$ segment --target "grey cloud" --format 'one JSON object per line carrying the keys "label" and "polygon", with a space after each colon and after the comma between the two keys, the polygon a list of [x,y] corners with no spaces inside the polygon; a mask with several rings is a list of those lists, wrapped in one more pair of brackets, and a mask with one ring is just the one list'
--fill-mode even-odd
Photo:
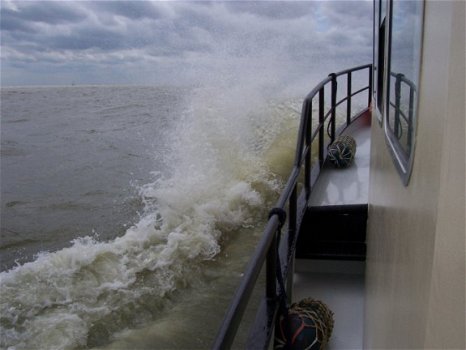
{"label": "grey cloud", "polygon": [[273,1],[233,1],[226,3],[226,6],[234,12],[241,13],[249,13],[261,17],[277,19],[293,19],[303,17],[312,12],[317,2],[311,2],[307,1],[299,2]]}
{"label": "grey cloud", "polygon": [[3,9],[0,13],[0,29],[3,31],[16,31],[29,32],[33,32],[34,30],[30,24],[22,19],[17,17],[13,11],[7,9]]}
{"label": "grey cloud", "polygon": [[120,33],[103,28],[92,28],[86,27],[81,29],[68,35],[62,35],[58,33],[58,34],[49,38],[49,48],[61,50],[85,50],[93,48],[104,50],[114,50],[126,47],[128,44]]}
{"label": "grey cloud", "polygon": [[51,24],[66,23],[71,23],[80,21],[85,18],[85,14],[77,8],[70,6],[68,2],[48,1],[27,1],[29,2],[18,3],[19,5],[17,10],[7,8],[3,8],[1,12],[1,17],[2,23],[4,20],[11,21],[15,19],[17,23],[22,22],[24,26],[28,22],[39,22]]}
{"label": "grey cloud", "polygon": [[356,31],[359,28],[366,28],[367,24],[372,23],[372,1],[365,0],[351,1],[342,1],[338,0],[336,1],[327,1],[322,3],[322,15],[326,17],[328,21],[334,24],[337,28],[342,29],[348,28]]}
{"label": "grey cloud", "polygon": [[131,19],[138,19],[147,18],[154,19],[161,18],[162,14],[158,9],[156,5],[151,2],[145,1],[100,1],[96,2],[90,3],[90,8],[97,12],[110,14],[111,15],[116,15],[124,17]]}
{"label": "grey cloud", "polygon": [[[69,7],[57,6],[55,2],[44,2],[42,7],[38,7],[36,2],[22,4],[17,11],[8,9],[2,12],[2,40],[4,44],[20,49],[24,49],[24,43],[31,43],[28,52],[34,47],[42,47],[54,50],[67,50],[76,51],[92,49],[98,49],[111,51],[121,49],[148,47],[153,50],[155,46],[160,48],[159,52],[170,52],[170,56],[180,50],[207,49],[205,43],[197,43],[193,34],[193,28],[203,28],[207,30],[213,30],[219,23],[213,23],[206,13],[183,10],[188,4],[174,4],[173,7],[178,10],[179,14],[178,18],[162,18],[163,11],[159,9],[158,3],[143,1],[99,1],[67,3]],[[70,22],[65,21],[68,15]],[[116,21],[115,16],[121,17]]]}
{"label": "grey cloud", "polygon": [[[76,74],[81,68],[83,73],[93,71],[92,65],[113,65],[115,71],[119,66],[130,76],[158,79],[158,76],[195,78],[214,68],[227,70],[240,69],[247,64],[259,70],[278,69],[291,76],[300,76],[325,55],[329,61],[337,55],[354,55],[370,46],[371,12],[365,4],[349,6],[346,2],[272,2],[160,2],[138,1],[110,1],[22,2],[14,1],[17,11],[13,6],[2,10],[2,48],[6,49],[2,56],[2,76],[8,76],[7,67],[15,67],[17,75],[23,69],[29,73],[34,71],[33,66],[41,66],[43,71],[47,69]],[[343,28],[343,32],[334,28],[334,23]],[[319,23],[324,25],[317,31]],[[127,69],[134,69],[133,75]],[[159,73],[151,75],[146,71]]]}

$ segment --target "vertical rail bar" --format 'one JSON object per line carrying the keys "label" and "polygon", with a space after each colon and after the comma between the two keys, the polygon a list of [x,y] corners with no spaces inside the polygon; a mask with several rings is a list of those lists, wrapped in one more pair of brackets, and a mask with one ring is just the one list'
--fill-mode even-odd
{"label": "vertical rail bar", "polygon": [[293,243],[295,240],[297,233],[297,183],[293,189],[290,195],[289,204],[289,212],[288,219],[289,217],[288,230],[288,252],[287,261],[291,262],[288,265],[286,287],[287,291],[288,301],[290,304],[292,300],[293,286],[294,260],[294,250]]}
{"label": "vertical rail bar", "polygon": [[372,65],[368,68],[369,70],[369,80],[368,84],[369,88],[368,93],[368,107],[370,107],[372,102],[373,86],[373,72]]}
{"label": "vertical rail bar", "polygon": [[312,160],[312,138],[311,140],[312,132],[312,118],[313,114],[312,107],[312,98],[307,100],[306,107],[306,132],[305,143],[308,147],[308,151],[305,156],[304,173],[304,178],[305,193],[306,199],[310,199],[309,198],[311,191],[311,182]]}
{"label": "vertical rail bar", "polygon": [[401,81],[403,77],[403,74],[399,73],[396,75],[395,86],[395,104],[394,125],[394,133],[397,138],[400,139],[402,134],[402,129],[400,130],[401,123],[400,122],[400,113],[401,91]]}
{"label": "vertical rail bar", "polygon": [[324,114],[325,92],[324,87],[322,87],[319,91],[319,122],[318,151],[320,167],[322,167],[324,160],[324,136],[325,134],[324,129],[325,129],[324,122],[325,124],[324,115]]}
{"label": "vertical rail bar", "polygon": [[352,105],[351,101],[352,87],[352,73],[350,72],[348,72],[347,79],[347,95],[348,99],[347,100],[347,112],[346,119],[347,127],[351,122],[351,113]]}
{"label": "vertical rail bar", "polygon": [[288,246],[291,247],[293,241],[297,233],[297,185],[296,183],[290,195],[289,204],[289,211],[288,218],[289,222],[288,225],[289,239]]}
{"label": "vertical rail bar", "polygon": [[336,119],[336,108],[337,88],[337,80],[336,75],[337,74],[333,73],[329,75],[331,78],[331,121],[330,119],[331,127],[331,134],[330,132],[331,141],[332,143],[335,139]]}
{"label": "vertical rail bar", "polygon": [[276,286],[277,252],[277,232],[274,232],[273,239],[267,253],[266,262],[266,298],[273,301],[276,297]]}
{"label": "vertical rail bar", "polygon": [[408,129],[408,133],[407,137],[408,149],[411,150],[412,144],[412,133],[414,120],[414,101],[415,97],[414,90],[412,86],[409,86],[410,90],[409,91],[409,100]]}

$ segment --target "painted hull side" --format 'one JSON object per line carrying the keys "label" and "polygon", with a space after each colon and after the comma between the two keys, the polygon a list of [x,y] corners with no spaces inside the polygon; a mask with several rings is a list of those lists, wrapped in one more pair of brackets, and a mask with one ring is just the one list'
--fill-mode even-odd
{"label": "painted hull side", "polygon": [[465,349],[465,127],[465,3],[461,1],[426,1],[425,8],[423,50],[419,95],[419,116],[413,172],[409,185],[405,187],[401,181],[387,149],[383,130],[374,118],[372,125],[371,168],[369,195],[369,215],[367,240],[366,294],[364,344],[366,349],[428,348]]}

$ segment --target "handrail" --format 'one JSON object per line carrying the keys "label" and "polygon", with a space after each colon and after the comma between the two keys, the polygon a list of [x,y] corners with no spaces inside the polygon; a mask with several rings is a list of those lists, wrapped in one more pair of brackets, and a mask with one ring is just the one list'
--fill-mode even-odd
{"label": "handrail", "polygon": [[[400,140],[403,134],[403,129],[401,126],[400,116],[406,123],[408,125],[407,140],[408,145],[411,146],[412,142],[412,130],[413,124],[414,110],[415,94],[417,89],[415,84],[401,73],[390,72],[391,76],[395,77],[395,104],[390,99],[389,105],[394,108],[394,125],[393,132],[397,139]],[[402,82],[409,87],[409,94],[408,117],[401,108],[401,90]]]}
{"label": "handrail", "polygon": [[[306,97],[303,103],[294,164],[289,177],[275,207],[283,211],[287,209],[288,202],[287,219],[288,229],[282,240],[278,234],[280,223],[277,215],[271,215],[266,225],[258,245],[247,266],[239,286],[236,291],[213,345],[214,350],[229,349],[233,343],[235,336],[251,294],[264,263],[266,264],[266,287],[265,296],[256,315],[256,320],[251,330],[247,347],[253,349],[266,349],[270,341],[273,325],[278,311],[276,273],[277,264],[280,263],[283,279],[287,281],[288,271],[292,268],[297,237],[311,191],[326,157],[326,148],[336,137],[336,107],[346,101],[347,105],[346,126],[356,119],[364,110],[355,116],[351,116],[351,101],[352,97],[368,89],[368,108],[371,104],[372,88],[372,64],[367,64],[331,74],[317,85]],[[368,85],[352,93],[352,72],[368,69]],[[347,95],[337,102],[337,79],[343,75],[347,75]],[[312,119],[313,115],[312,102],[317,95],[319,99],[318,124],[312,132]],[[330,110],[324,114],[325,98],[324,88],[331,83]],[[319,160],[316,165],[312,166],[312,143],[318,138],[318,150]],[[325,123],[329,116],[330,140],[326,145],[324,139]],[[304,188],[298,197],[298,179],[304,167]],[[286,257],[280,261],[279,257]]]}

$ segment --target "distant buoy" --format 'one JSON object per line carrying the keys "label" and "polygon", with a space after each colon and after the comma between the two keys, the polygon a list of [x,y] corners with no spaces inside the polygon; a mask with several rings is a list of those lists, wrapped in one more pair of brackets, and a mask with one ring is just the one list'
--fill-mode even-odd
{"label": "distant buoy", "polygon": [[338,168],[344,168],[349,166],[352,162],[356,153],[356,144],[355,140],[350,136],[346,135],[342,135],[337,137],[333,143],[329,146],[328,151],[328,158],[333,165]]}
{"label": "distant buoy", "polygon": [[328,343],[332,333],[334,324],[333,313],[323,302],[310,298],[306,298],[297,303],[292,304],[288,311],[288,316],[281,315],[277,323],[275,334],[275,340],[274,349],[299,349],[320,350],[324,349]]}

